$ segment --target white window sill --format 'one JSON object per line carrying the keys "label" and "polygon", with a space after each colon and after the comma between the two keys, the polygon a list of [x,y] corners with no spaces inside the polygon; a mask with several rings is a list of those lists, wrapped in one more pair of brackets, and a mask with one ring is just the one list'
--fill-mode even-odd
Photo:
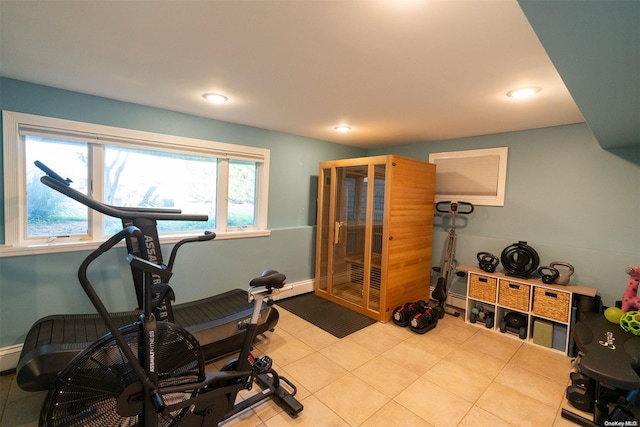
{"label": "white window sill", "polygon": [[[0,245],[0,258],[32,255],[95,250],[104,240],[98,241],[86,241],[69,243],[45,244],[22,246],[16,246]],[[214,241],[241,238],[268,237],[271,233],[271,230],[248,230],[240,231],[221,232],[216,234]],[[160,236],[160,240],[161,244],[172,244],[176,243],[182,239],[195,236],[195,235],[174,235]],[[117,245],[118,246],[124,246],[124,241]]]}

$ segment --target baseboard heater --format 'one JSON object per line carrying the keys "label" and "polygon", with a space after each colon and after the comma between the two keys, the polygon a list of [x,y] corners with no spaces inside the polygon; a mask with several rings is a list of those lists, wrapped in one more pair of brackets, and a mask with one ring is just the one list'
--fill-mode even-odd
{"label": "baseboard heater", "polygon": [[[465,310],[466,308],[466,296],[461,294],[450,292],[449,293],[448,291],[446,304],[451,306],[454,307]],[[431,289],[431,293],[432,293],[434,289],[432,286]]]}

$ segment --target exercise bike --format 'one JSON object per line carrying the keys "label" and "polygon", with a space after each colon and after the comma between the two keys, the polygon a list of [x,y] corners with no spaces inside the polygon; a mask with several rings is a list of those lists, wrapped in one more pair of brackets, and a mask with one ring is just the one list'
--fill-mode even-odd
{"label": "exercise bike", "polygon": [[[435,204],[435,211],[446,214],[450,214],[451,223],[447,239],[445,245],[441,265],[431,268],[439,274],[436,286],[432,293],[432,298],[438,302],[439,306],[439,318],[443,318],[445,313],[457,317],[461,314],[456,311],[446,308],[446,302],[448,294],[448,290],[454,275],[462,277],[466,274],[461,271],[457,271],[457,262],[455,258],[456,234],[456,215],[469,215],[474,211],[474,207],[471,203],[461,202],[442,201]],[[459,207],[464,207],[464,210],[458,210]]]}
{"label": "exercise bike", "polygon": [[[168,281],[154,277],[152,288],[155,320],[166,320],[180,325],[196,338],[206,362],[237,351],[241,347],[244,337],[236,325],[250,317],[254,307],[247,300],[247,291],[238,288],[195,300],[174,304],[174,293]],[[100,316],[96,313],[50,315],[36,321],[27,333],[16,369],[16,381],[19,387],[26,391],[41,391],[50,389],[58,374],[79,353],[101,337],[108,331]],[[167,208],[145,208],[108,205],[72,187],[69,180],[62,177],[41,162],[36,161],[35,165],[46,174],[39,179],[43,184],[99,213],[120,220],[123,228],[132,225],[140,229],[145,238],[139,241],[132,237],[124,238],[128,252],[142,257],[138,248],[143,245],[149,255],[149,260],[163,266],[164,260],[157,224],[159,220],[180,221],[207,221],[208,215],[183,214],[179,209]],[[118,327],[130,324],[138,320],[143,306],[144,272],[131,267],[133,289],[136,295],[136,309],[111,314]],[[279,319],[277,308],[264,305],[256,334],[261,334],[274,329]],[[179,248],[186,243],[210,241],[216,237],[215,233],[206,232],[202,235],[183,239],[176,243],[171,251],[167,268],[172,270]]]}
{"label": "exercise bike", "polygon": [[[132,268],[143,272],[144,280],[143,309],[138,322],[118,328],[90,282],[87,274],[90,264],[122,240],[130,237],[143,238],[143,234],[136,226],[129,226],[108,239],[82,262],[78,272],[80,284],[110,332],[87,348],[69,363],[59,375],[45,398],[40,416],[40,426],[214,426],[266,399],[272,399],[294,418],[304,409],[295,398],[296,386],[272,369],[272,361],[267,355],[256,359],[251,353],[263,300],[269,307],[273,304],[272,295],[284,288],[286,279],[285,275],[269,269],[251,281],[248,296],[254,308],[251,319],[238,325],[244,332],[244,339],[238,358],[230,361],[218,372],[205,372],[204,358],[198,341],[185,329],[166,321],[156,321],[151,292],[152,276],[167,282],[172,274],[171,269],[147,261],[146,247],[140,245],[141,256],[129,254],[127,259]],[[243,401],[235,403],[238,392],[252,389],[255,382],[262,390]],[[281,384],[287,384],[291,392]]]}

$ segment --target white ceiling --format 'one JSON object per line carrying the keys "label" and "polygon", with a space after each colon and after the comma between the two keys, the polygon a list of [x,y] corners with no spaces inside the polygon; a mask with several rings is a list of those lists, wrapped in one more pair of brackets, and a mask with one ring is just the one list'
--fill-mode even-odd
{"label": "white ceiling", "polygon": [[[232,122],[361,147],[450,139],[584,122],[583,117],[516,0],[343,0],[143,1],[22,1],[0,0],[0,76]],[[535,98],[525,101],[505,97],[509,90],[530,84],[543,89]],[[204,92],[220,92],[231,98],[225,105],[211,105],[201,97]],[[341,135],[332,129],[343,122],[353,127],[353,132]]]}

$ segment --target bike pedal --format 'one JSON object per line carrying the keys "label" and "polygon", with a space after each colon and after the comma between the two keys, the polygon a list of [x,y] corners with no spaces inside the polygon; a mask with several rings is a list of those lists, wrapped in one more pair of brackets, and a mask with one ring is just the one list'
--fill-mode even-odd
{"label": "bike pedal", "polygon": [[258,374],[262,374],[268,372],[272,367],[273,362],[271,358],[268,356],[264,356],[260,358],[255,360],[253,367],[254,371]]}

